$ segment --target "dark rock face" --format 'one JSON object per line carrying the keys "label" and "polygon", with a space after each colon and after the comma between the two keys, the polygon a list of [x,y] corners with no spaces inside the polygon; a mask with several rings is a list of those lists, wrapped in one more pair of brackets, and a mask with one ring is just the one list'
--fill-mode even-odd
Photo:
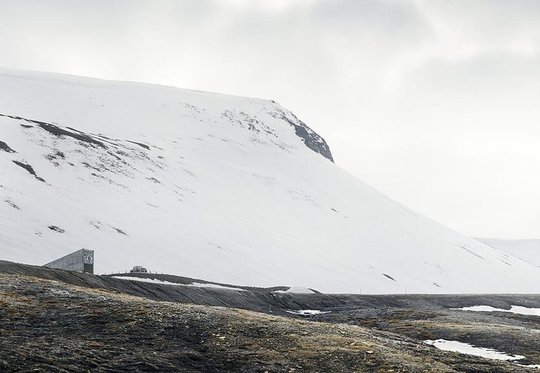
{"label": "dark rock face", "polygon": [[150,147],[148,145],[138,142],[127,140],[129,142],[137,145],[147,150],[150,150]]}
{"label": "dark rock face", "polygon": [[284,120],[294,127],[296,135],[301,138],[307,147],[315,152],[320,154],[334,163],[334,160],[329,146],[323,138],[295,116],[292,112],[286,112],[279,108],[274,112],[275,113],[269,113],[276,118]]}
{"label": "dark rock face", "polygon": [[334,160],[329,146],[323,138],[310,128],[306,124],[300,120],[293,114],[291,114],[294,119],[294,121],[286,117],[283,118],[295,128],[296,135],[303,139],[305,145],[309,148],[315,152],[320,154],[334,163]]}
{"label": "dark rock face", "polygon": [[52,225],[48,226],[49,229],[55,231],[59,233],[64,233],[65,231],[65,230],[59,227],[54,225]]}
{"label": "dark rock face", "polygon": [[29,172],[32,175],[38,180],[42,182],[45,182],[45,180],[37,175],[32,166],[19,161],[13,160],[12,161],[12,162]]}
{"label": "dark rock face", "polygon": [[73,129],[69,127],[65,127],[73,131],[73,132],[64,129],[52,124],[38,121],[32,121],[38,124],[41,128],[58,137],[71,137],[77,140],[104,148],[106,147],[102,142],[82,132]]}
{"label": "dark rock face", "polygon": [[24,121],[30,123],[36,124],[43,129],[47,131],[57,137],[71,137],[82,142],[90,144],[94,146],[98,146],[104,148],[106,147],[102,142],[89,135],[77,130],[70,127],[65,127],[72,131],[70,131],[59,127],[53,124],[36,120],[25,118],[18,116],[9,115],[5,114],[0,114],[0,116]]}
{"label": "dark rock face", "polygon": [[0,150],[10,153],[14,153],[16,152],[5,143],[6,142],[0,141],[0,142]]}
{"label": "dark rock face", "polygon": [[299,121],[300,124],[294,124],[290,122],[294,127],[296,135],[300,137],[304,140],[305,145],[312,150],[322,155],[326,158],[333,162],[334,162],[329,146],[323,138],[313,131],[306,125],[303,122]]}

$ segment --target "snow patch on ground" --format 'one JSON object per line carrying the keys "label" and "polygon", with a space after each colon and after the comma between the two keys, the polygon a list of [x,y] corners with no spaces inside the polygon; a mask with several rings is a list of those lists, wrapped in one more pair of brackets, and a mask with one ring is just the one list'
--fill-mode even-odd
{"label": "snow patch on ground", "polygon": [[114,278],[124,280],[129,280],[143,282],[156,284],[163,285],[188,286],[200,287],[205,288],[215,288],[229,290],[242,291],[246,291],[243,289],[233,287],[229,287],[221,285],[209,283],[201,283],[195,282],[191,284],[182,284],[156,279],[143,278],[139,277],[123,276],[111,276]]}
{"label": "snow patch on ground", "polygon": [[475,306],[466,307],[460,308],[455,309],[458,310],[466,311],[485,312],[504,312],[518,314],[523,315],[527,315],[540,316],[540,308],[530,308],[519,306],[511,306],[510,310],[506,309],[495,308],[490,306],[484,305],[477,305]]}
{"label": "snow patch on ground", "polygon": [[523,359],[525,356],[517,355],[509,355],[505,353],[492,349],[488,348],[476,347],[466,343],[441,339],[436,340],[425,340],[424,343],[431,345],[441,350],[448,351],[456,352],[471,355],[478,356],[490,359],[510,361]]}
{"label": "snow patch on ground", "polygon": [[129,280],[143,282],[156,284],[165,285],[182,285],[184,284],[180,284],[162,280],[138,277],[124,276],[111,276],[114,278],[122,280]]}
{"label": "snow patch on ground", "polygon": [[332,312],[330,311],[313,310],[307,309],[305,310],[298,310],[296,311],[288,310],[285,312],[292,314],[303,316],[311,316],[325,314]]}

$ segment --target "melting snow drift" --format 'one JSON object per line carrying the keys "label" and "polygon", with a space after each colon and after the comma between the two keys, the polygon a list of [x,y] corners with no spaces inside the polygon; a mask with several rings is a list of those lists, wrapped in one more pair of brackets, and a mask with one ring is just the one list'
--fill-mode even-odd
{"label": "melting snow drift", "polygon": [[510,361],[523,359],[525,356],[517,355],[510,355],[491,349],[487,348],[475,347],[469,344],[456,341],[452,341],[441,339],[436,340],[429,340],[423,341],[427,344],[432,345],[440,350],[449,351],[478,356],[490,359],[501,360],[508,360]]}
{"label": "melting snow drift", "polygon": [[540,316],[540,308],[530,308],[519,306],[513,306],[509,309],[502,309],[484,305],[477,305],[479,306],[474,306],[459,308],[455,310],[467,311],[488,312],[504,312],[525,315],[529,315]]}
{"label": "melting snow drift", "polygon": [[120,273],[137,263],[167,273],[214,282],[263,287],[291,284],[328,293],[538,293],[540,269],[483,243],[453,231],[389,199],[335,165],[327,142],[292,113],[273,101],[142,84],[0,69],[0,259],[40,265],[84,247],[95,251],[95,272]]}
{"label": "melting snow drift", "polygon": [[131,276],[111,276],[114,278],[124,280],[128,280],[142,282],[157,284],[162,285],[188,286],[208,288],[215,288],[219,289],[241,291],[245,291],[244,289],[232,287],[210,283],[206,283],[194,282],[190,284],[181,284],[163,280],[146,278]]}
{"label": "melting snow drift", "polygon": [[305,310],[301,310],[295,311],[289,310],[285,311],[291,314],[294,314],[302,316],[312,316],[330,313],[332,311],[328,311],[314,310],[307,309]]}

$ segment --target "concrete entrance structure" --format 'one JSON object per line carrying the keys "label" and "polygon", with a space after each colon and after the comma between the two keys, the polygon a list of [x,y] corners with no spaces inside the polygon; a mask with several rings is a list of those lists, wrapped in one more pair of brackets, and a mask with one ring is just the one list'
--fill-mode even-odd
{"label": "concrete entrance structure", "polygon": [[81,249],[44,265],[44,267],[54,268],[93,274],[94,272],[94,250]]}

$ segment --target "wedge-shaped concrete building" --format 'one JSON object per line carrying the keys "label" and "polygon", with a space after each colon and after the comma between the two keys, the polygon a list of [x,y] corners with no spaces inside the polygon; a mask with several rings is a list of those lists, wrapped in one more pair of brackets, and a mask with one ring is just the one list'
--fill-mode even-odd
{"label": "wedge-shaped concrete building", "polygon": [[94,274],[94,250],[81,249],[44,265],[45,267],[88,273]]}

